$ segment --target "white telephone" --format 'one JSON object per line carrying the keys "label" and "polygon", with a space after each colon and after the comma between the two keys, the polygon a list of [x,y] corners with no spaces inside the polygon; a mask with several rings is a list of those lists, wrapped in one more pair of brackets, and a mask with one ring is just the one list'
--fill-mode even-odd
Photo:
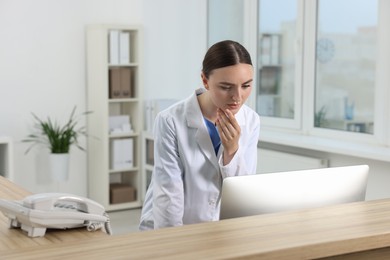
{"label": "white telephone", "polygon": [[64,229],[86,226],[88,231],[94,231],[104,227],[107,234],[111,234],[111,229],[108,215],[103,206],[92,200],[70,194],[62,193],[40,193],[25,197],[22,201],[0,199],[0,209],[5,216],[9,218],[9,228],[20,228],[28,233],[29,237],[39,237],[44,236],[47,228]]}

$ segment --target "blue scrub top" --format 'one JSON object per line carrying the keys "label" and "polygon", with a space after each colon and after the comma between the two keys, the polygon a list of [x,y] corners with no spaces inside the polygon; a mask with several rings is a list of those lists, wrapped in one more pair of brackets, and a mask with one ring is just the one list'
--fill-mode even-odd
{"label": "blue scrub top", "polygon": [[206,124],[209,134],[211,138],[212,143],[215,151],[216,156],[217,155],[221,144],[221,140],[217,129],[215,124],[205,118],[204,119],[204,120]]}

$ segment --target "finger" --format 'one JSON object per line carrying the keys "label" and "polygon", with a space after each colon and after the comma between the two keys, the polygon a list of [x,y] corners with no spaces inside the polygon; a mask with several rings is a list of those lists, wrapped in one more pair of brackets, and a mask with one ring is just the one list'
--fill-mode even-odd
{"label": "finger", "polygon": [[229,132],[229,128],[230,122],[225,114],[222,110],[218,110],[218,117],[219,129],[227,135]]}
{"label": "finger", "polygon": [[239,126],[239,125],[233,113],[228,109],[226,109],[226,111],[219,109],[219,113],[220,117],[225,123],[226,124],[231,124],[236,130]]}
{"label": "finger", "polygon": [[228,124],[225,123],[222,119],[218,119],[217,122],[217,128],[219,133],[222,140],[223,141],[228,141],[232,140],[236,136],[236,132],[235,130],[230,123]]}
{"label": "finger", "polygon": [[231,124],[232,124],[235,129],[238,129],[239,127],[239,125],[233,113],[228,109],[227,108],[225,112],[224,110],[224,113],[229,120]]}
{"label": "finger", "polygon": [[219,133],[221,140],[221,141],[224,145],[227,139],[225,132],[221,129],[223,128],[221,125],[219,120],[217,120],[217,129]]}
{"label": "finger", "polygon": [[221,125],[223,130],[227,133],[227,130],[232,136],[236,135],[239,128],[239,126],[233,114],[229,111],[230,112],[230,116],[226,115],[226,113],[221,110],[221,112],[218,112],[218,117],[219,115]]}

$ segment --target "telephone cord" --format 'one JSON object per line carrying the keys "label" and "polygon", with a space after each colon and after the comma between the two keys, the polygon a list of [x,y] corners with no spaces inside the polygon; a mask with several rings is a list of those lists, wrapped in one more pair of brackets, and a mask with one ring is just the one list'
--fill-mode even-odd
{"label": "telephone cord", "polygon": [[107,217],[107,221],[103,223],[101,222],[87,222],[86,225],[88,231],[95,231],[104,227],[105,230],[108,235],[111,235],[112,233],[109,216],[105,211],[104,216]]}
{"label": "telephone cord", "polygon": [[110,235],[112,234],[112,230],[111,228],[109,215],[105,212],[104,215],[105,216],[107,217],[107,221],[106,221],[104,226],[105,228],[106,233]]}

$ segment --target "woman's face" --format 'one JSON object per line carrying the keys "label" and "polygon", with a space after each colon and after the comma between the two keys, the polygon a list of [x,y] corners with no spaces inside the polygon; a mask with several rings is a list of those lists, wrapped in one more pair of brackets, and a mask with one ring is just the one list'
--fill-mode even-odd
{"label": "woman's face", "polygon": [[251,64],[238,64],[213,70],[207,80],[202,72],[202,76],[203,84],[208,91],[212,101],[215,106],[224,110],[229,109],[234,114],[236,114],[244,103],[245,103],[251,92],[253,81],[253,68]]}

